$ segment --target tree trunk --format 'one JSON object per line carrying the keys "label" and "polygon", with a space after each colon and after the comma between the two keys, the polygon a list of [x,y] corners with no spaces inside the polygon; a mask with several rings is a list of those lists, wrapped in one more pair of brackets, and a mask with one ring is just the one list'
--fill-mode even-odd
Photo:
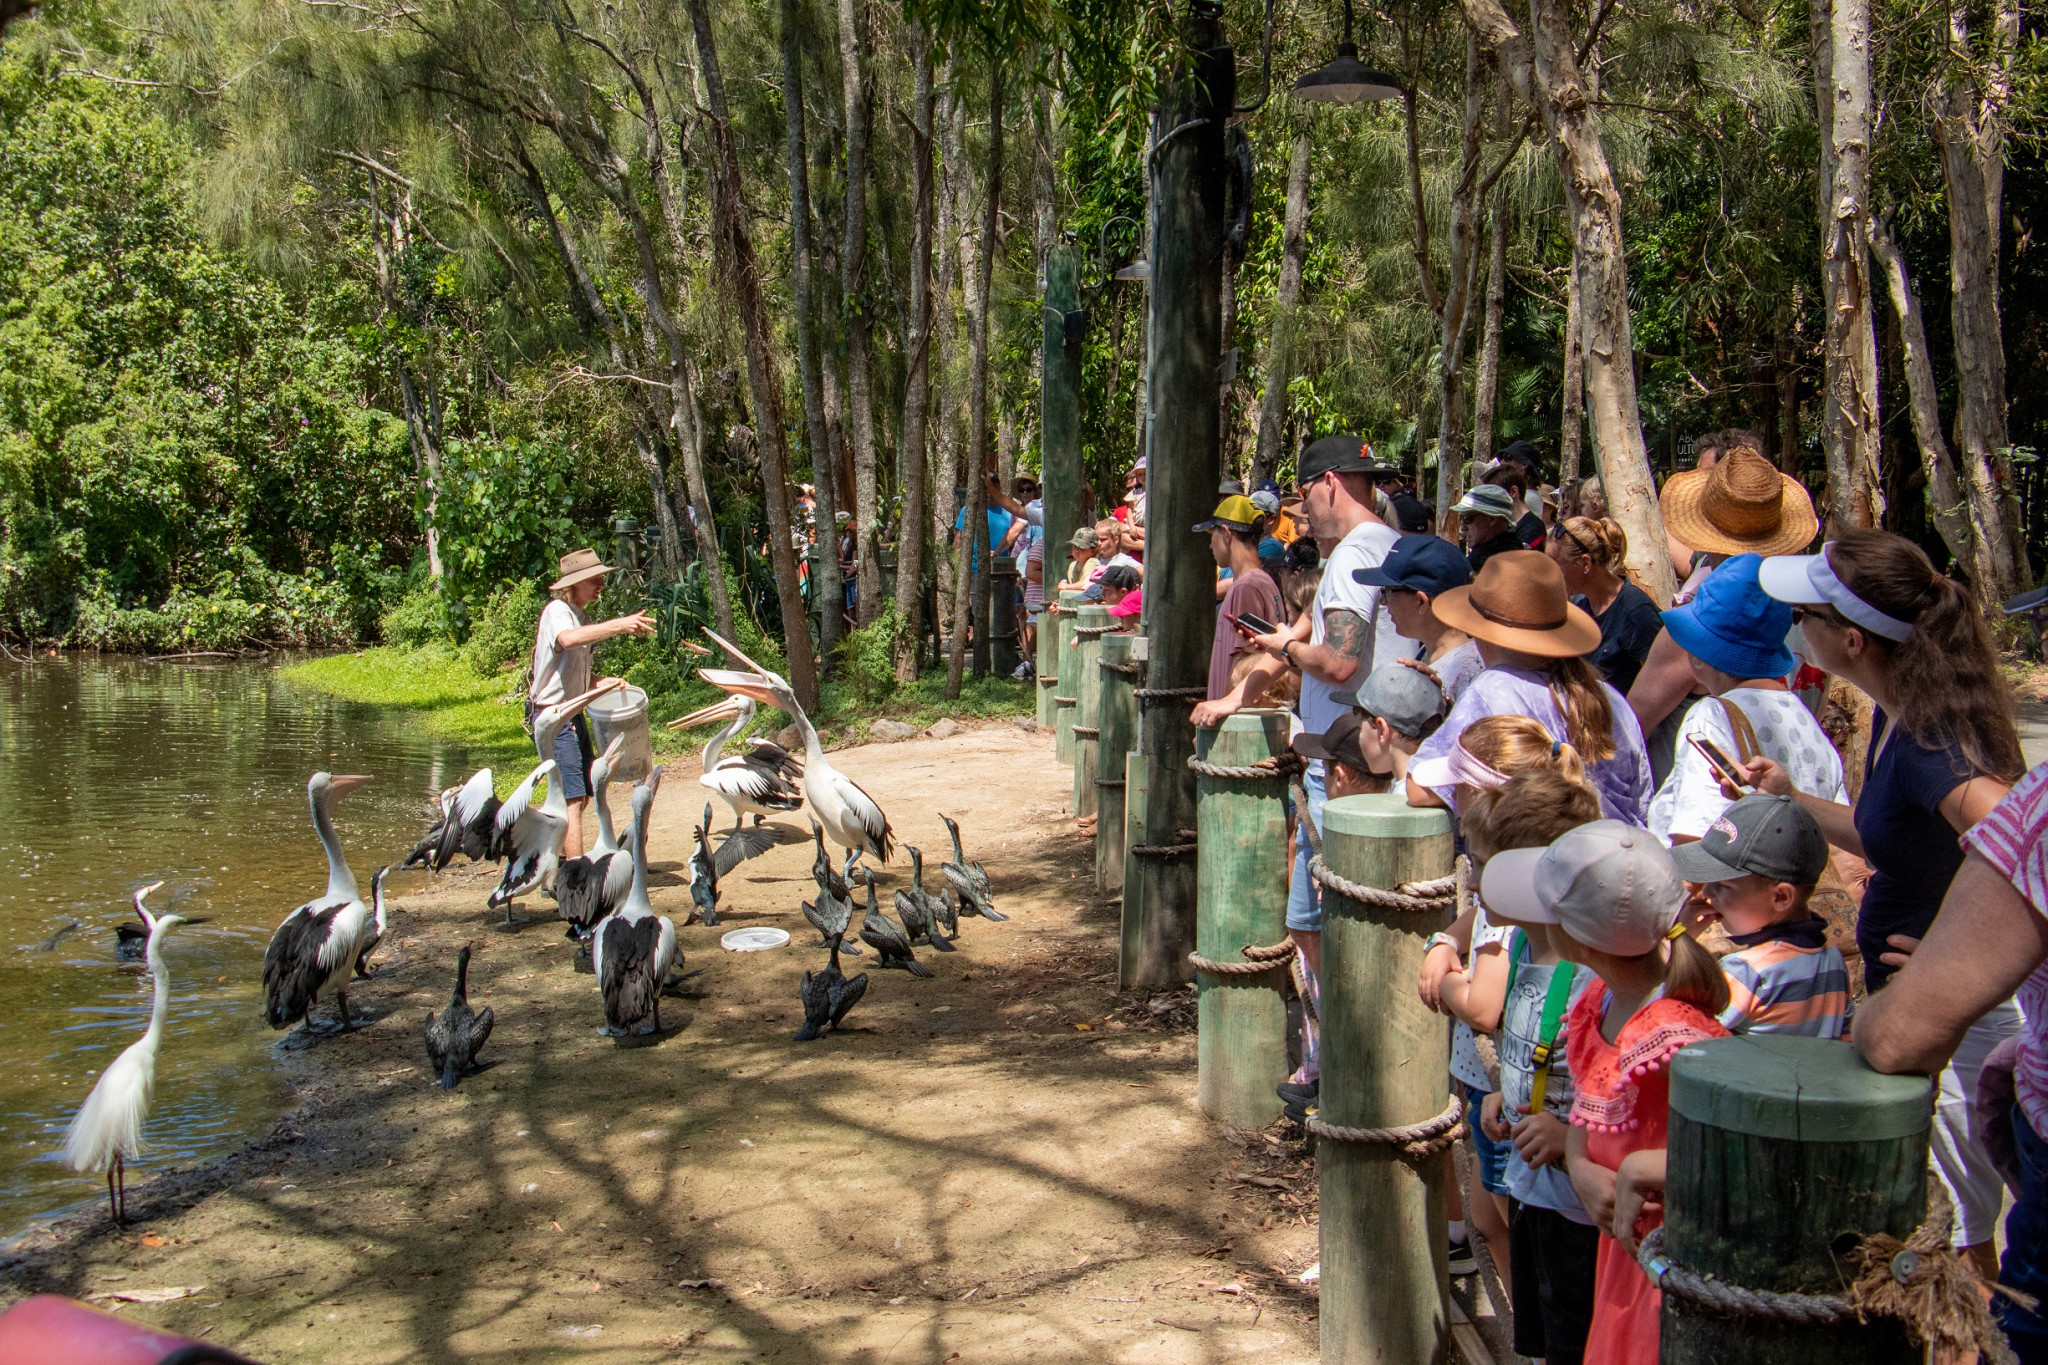
{"label": "tree trunk", "polygon": [[[1437,515],[1441,524],[1463,493],[1465,448],[1464,356],[1480,255],[1479,188],[1484,100],[1480,47],[1477,35],[1467,29],[1462,133],[1461,174],[1450,201],[1448,281],[1439,305],[1440,344],[1438,386],[1439,435],[1438,450]],[[1419,203],[1416,207],[1418,225],[1425,222]],[[1472,471],[1477,478],[1480,467],[1475,458]]]}
{"label": "tree trunk", "polygon": [[1563,341],[1563,386],[1559,450],[1559,487],[1567,488],[1581,477],[1584,430],[1584,349],[1582,300],[1576,248],[1568,268],[1566,320]]}
{"label": "tree trunk", "polygon": [[1291,148],[1284,214],[1282,252],[1273,310],[1256,447],[1251,474],[1254,483],[1273,477],[1281,454],[1287,408],[1287,392],[1293,376],[1293,348],[1299,320],[1302,269],[1306,251],[1312,141],[1306,127],[1296,134]]}
{"label": "tree trunk", "polygon": [[868,301],[864,294],[867,247],[867,184],[869,176],[869,114],[864,75],[865,45],[862,22],[865,0],[837,0],[843,88],[845,140],[845,203],[841,271],[847,373],[848,431],[854,466],[854,517],[857,529],[856,570],[858,576],[857,619],[864,627],[880,615],[881,583],[876,548],[879,529],[875,441],[870,370]]}
{"label": "tree trunk", "polygon": [[962,537],[964,551],[956,575],[954,628],[945,694],[948,700],[958,699],[965,663],[966,629],[971,599],[976,606],[974,651],[976,672],[987,672],[990,648],[986,591],[974,593],[975,577],[988,578],[992,566],[986,512],[985,454],[989,435],[989,301],[999,215],[1003,168],[1003,119],[1005,72],[1000,54],[992,52],[990,66],[988,171],[986,178],[979,249],[975,262],[975,286],[970,295],[969,430],[966,519]]}
{"label": "tree trunk", "polygon": [[934,185],[933,167],[935,106],[931,65],[931,43],[920,22],[911,21],[908,36],[913,72],[911,139],[914,161],[909,296],[909,319],[902,427],[902,496],[895,605],[897,620],[895,667],[899,684],[913,683],[918,675],[925,540],[927,533],[927,438],[930,389],[930,346],[932,334],[931,270],[933,247]]}
{"label": "tree trunk", "polygon": [[2000,0],[1988,34],[1973,46],[1969,10],[1958,1],[1950,10],[1950,51],[1976,61],[1984,75],[1949,74],[1946,89],[1935,92],[1933,126],[1949,200],[1952,290],[1951,316],[1956,366],[1957,405],[1954,434],[1973,521],[1984,541],[1984,575],[1978,589],[1986,602],[2000,602],[2032,583],[2010,466],[2005,369],[1998,295],[2001,246],[2004,104],[2010,96],[2010,66],[2018,38],[2019,10],[2014,0]]}
{"label": "tree trunk", "polygon": [[1945,544],[1958,563],[1965,566],[1984,597],[1993,602],[2000,600],[1988,592],[1986,544],[1974,531],[1952,456],[1941,430],[1939,407],[1939,394],[1918,299],[1901,256],[1881,224],[1873,223],[1872,256],[1883,274],[1900,327],[1911,422],[1926,477],[1925,498],[1930,515]]}
{"label": "tree trunk", "polygon": [[1464,14],[1523,100],[1539,110],[1563,179],[1580,285],[1586,380],[1603,483],[1611,515],[1624,528],[1629,544],[1626,568],[1659,603],[1668,603],[1675,586],[1662,517],[1642,435],[1635,381],[1620,200],[1581,73],[1574,40],[1558,0],[1532,0],[1534,49],[1496,0],[1460,0]]}
{"label": "tree trunk", "polygon": [[1496,407],[1507,266],[1507,244],[1510,216],[1507,191],[1501,189],[1494,205],[1482,341],[1474,394],[1473,459],[1475,468],[1482,467],[1492,459],[1495,436]]}
{"label": "tree trunk", "polygon": [[[949,57],[944,70],[940,108],[942,181],[936,192],[936,221],[938,272],[934,301],[934,356],[939,439],[933,454],[934,546],[945,546],[962,504],[953,491],[960,475],[961,407],[957,369],[957,317],[954,301],[960,282],[959,221],[961,200],[954,188],[968,173],[964,142],[965,114],[959,92],[960,74],[955,60]],[[950,553],[943,557],[950,569]]]}
{"label": "tree trunk", "polygon": [[749,387],[756,423],[772,562],[793,692],[805,709],[816,710],[818,699],[817,665],[800,589],[791,523],[781,382],[773,348],[774,338],[758,275],[744,203],[738,157],[728,113],[707,0],[687,0],[706,94],[713,142],[710,177],[713,194],[713,234],[720,247],[719,262],[727,290],[744,332]]}
{"label": "tree trunk", "polygon": [[802,68],[802,0],[782,0],[780,17],[786,152],[790,189],[793,310],[805,423],[805,446],[812,468],[820,551],[813,598],[820,603],[820,653],[829,660],[839,641],[842,617],[837,607],[843,596],[836,545],[837,480],[831,477],[831,443],[827,432],[817,319],[817,297],[805,121],[806,109]]}
{"label": "tree trunk", "polygon": [[[424,515],[430,577],[436,583],[443,577],[437,515],[438,492],[441,479],[442,452],[402,350],[394,346],[392,362],[408,430],[422,473],[426,493]],[[379,174],[369,171],[368,181],[377,277],[388,315],[399,313],[395,268],[401,229],[396,210],[386,211]]]}
{"label": "tree trunk", "polygon": [[1884,502],[1879,470],[1879,388],[1869,256],[1871,225],[1869,202],[1871,115],[1869,0],[1811,0],[1819,126],[1823,148],[1820,180],[1826,327],[1824,345],[1826,408],[1824,447],[1829,469],[1830,511],[1836,529],[1880,525]]}

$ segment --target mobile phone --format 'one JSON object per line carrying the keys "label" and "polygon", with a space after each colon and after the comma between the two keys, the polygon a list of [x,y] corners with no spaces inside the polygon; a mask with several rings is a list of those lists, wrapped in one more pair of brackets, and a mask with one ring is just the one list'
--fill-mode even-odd
{"label": "mobile phone", "polygon": [[1689,741],[1722,780],[1739,789],[1749,788],[1750,784],[1737,765],[1711,741],[1697,736],[1690,736]]}
{"label": "mobile phone", "polygon": [[1265,635],[1275,633],[1278,628],[1255,613],[1245,612],[1232,618],[1232,625],[1254,634]]}

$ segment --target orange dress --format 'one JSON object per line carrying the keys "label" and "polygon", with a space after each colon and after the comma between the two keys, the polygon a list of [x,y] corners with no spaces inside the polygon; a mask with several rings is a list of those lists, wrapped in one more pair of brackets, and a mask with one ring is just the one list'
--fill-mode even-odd
{"label": "orange dress", "polygon": [[[1570,1015],[1567,1037],[1568,1059],[1576,1087],[1571,1123],[1588,1131],[1588,1159],[1614,1171],[1631,1152],[1665,1148],[1668,1125],[1668,1060],[1680,1047],[1728,1034],[1715,1018],[1684,1002],[1658,998],[1641,1008],[1622,1028],[1613,1044],[1602,1036],[1601,1028],[1610,998],[1608,990],[1586,991]],[[1658,1361],[1661,1295],[1634,1259],[1603,1228],[1596,1260],[1594,1311],[1584,1359],[1606,1365],[1654,1365]],[[1633,1229],[1638,1240],[1663,1222],[1661,1204],[1646,1207]]]}

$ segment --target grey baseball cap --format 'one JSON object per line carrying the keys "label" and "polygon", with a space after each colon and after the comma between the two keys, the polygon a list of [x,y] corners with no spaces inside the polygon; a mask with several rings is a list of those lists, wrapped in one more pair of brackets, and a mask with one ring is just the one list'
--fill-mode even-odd
{"label": "grey baseball cap", "polygon": [[1713,883],[1756,873],[1773,882],[1809,888],[1817,883],[1830,862],[1827,841],[1816,820],[1791,798],[1767,794],[1754,794],[1737,800],[1715,819],[1699,840],[1674,846],[1671,856],[1681,876],[1693,883]]}
{"label": "grey baseball cap", "polygon": [[1354,706],[1369,716],[1385,720],[1393,730],[1410,738],[1423,738],[1434,731],[1449,710],[1450,703],[1441,685],[1422,670],[1398,661],[1375,668],[1355,690],[1335,692],[1332,699],[1342,705]]}
{"label": "grey baseball cap", "polygon": [[1677,922],[1689,894],[1669,851],[1653,833],[1609,818],[1573,828],[1546,848],[1508,850],[1491,856],[1483,872],[1481,893],[1489,914],[1518,923],[1557,924],[1582,945],[1620,957],[1637,957],[1651,952]]}
{"label": "grey baseball cap", "polygon": [[1494,484],[1481,484],[1472,488],[1453,506],[1452,511],[1459,513],[1476,513],[1496,516],[1512,521],[1520,514],[1512,496],[1506,489]]}

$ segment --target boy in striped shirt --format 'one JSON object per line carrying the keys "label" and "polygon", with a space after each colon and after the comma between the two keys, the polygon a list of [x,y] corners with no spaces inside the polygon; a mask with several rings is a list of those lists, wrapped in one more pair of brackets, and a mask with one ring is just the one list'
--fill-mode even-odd
{"label": "boy in striped shirt", "polygon": [[1826,943],[1826,923],[1809,909],[1810,898],[1828,863],[1828,845],[1814,817],[1788,798],[1758,793],[1732,803],[1699,840],[1676,845],[1672,856],[1685,880],[1703,885],[1706,908],[1700,919],[1719,920],[1737,949],[1720,961],[1731,987],[1731,1003],[1719,1021],[1733,1033],[1781,1033],[1840,1040],[1848,1034],[1850,1006],[1846,965],[1840,951]]}

